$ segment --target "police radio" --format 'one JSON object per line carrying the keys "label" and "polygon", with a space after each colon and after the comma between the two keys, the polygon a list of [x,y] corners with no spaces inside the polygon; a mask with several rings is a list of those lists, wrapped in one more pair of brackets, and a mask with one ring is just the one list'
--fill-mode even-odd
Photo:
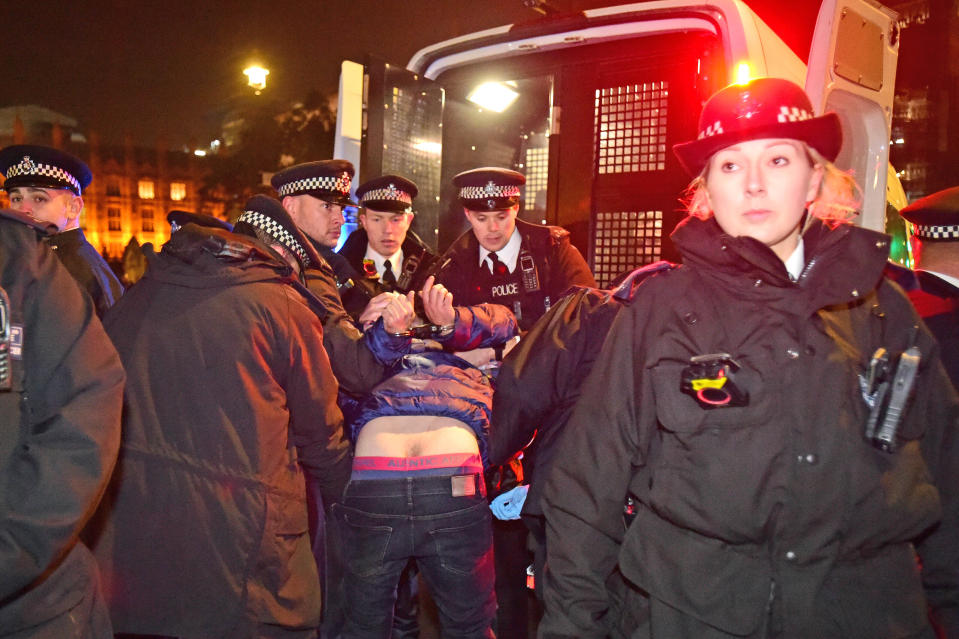
{"label": "police radio", "polygon": [[536,266],[531,255],[527,254],[522,254],[519,258],[519,264],[522,276],[522,281],[524,289],[528,292],[536,291],[540,288]]}
{"label": "police radio", "polygon": [[863,387],[863,395],[870,409],[864,433],[865,439],[875,447],[889,453],[895,452],[897,443],[896,438],[899,426],[912,393],[921,358],[920,349],[914,345],[901,353],[891,354],[883,347],[878,348],[871,359],[867,378],[861,380]]}
{"label": "police radio", "polygon": [[748,405],[749,396],[747,391],[739,388],[734,379],[741,366],[727,353],[716,353],[691,357],[689,366],[685,367],[681,372],[680,390],[694,398],[700,407],[707,410]]}
{"label": "police radio", "polygon": [[407,256],[402,265],[402,269],[400,275],[397,279],[396,285],[399,290],[408,291],[412,283],[413,276],[420,264],[420,258],[414,254]]}
{"label": "police radio", "polygon": [[0,391],[7,391],[12,390],[11,349],[11,344],[12,340],[11,329],[10,304],[8,295],[4,289],[0,287]]}

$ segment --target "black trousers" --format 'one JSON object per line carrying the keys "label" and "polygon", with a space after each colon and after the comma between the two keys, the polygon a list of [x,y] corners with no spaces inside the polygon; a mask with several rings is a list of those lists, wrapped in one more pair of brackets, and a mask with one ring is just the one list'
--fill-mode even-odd
{"label": "black trousers", "polygon": [[529,635],[529,596],[526,586],[526,570],[531,561],[531,556],[527,548],[527,540],[528,530],[523,522],[519,520],[502,521],[493,519],[493,536],[496,598],[498,605],[496,619],[496,639],[526,639]]}

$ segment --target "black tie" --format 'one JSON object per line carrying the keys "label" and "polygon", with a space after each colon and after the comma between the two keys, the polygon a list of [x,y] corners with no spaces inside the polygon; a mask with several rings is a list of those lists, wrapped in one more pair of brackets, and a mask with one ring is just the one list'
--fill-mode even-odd
{"label": "black tie", "polygon": [[385,259],[384,264],[384,272],[381,279],[387,285],[392,287],[396,285],[397,281],[395,275],[392,270],[390,261]]}
{"label": "black tie", "polygon": [[504,263],[500,261],[496,253],[491,251],[488,256],[491,263],[492,273],[498,276],[502,276],[508,273],[508,269]]}

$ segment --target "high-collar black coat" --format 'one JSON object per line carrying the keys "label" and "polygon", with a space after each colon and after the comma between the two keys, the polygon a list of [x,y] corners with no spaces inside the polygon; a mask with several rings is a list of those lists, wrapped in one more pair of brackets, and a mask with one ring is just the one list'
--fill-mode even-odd
{"label": "high-collar black coat", "polygon": [[0,286],[4,294],[3,318],[10,326],[1,336],[7,348],[0,358],[6,362],[0,377],[10,381],[8,389],[0,389],[0,634],[28,638],[77,636],[87,639],[108,639],[113,636],[98,582],[96,565],[88,548],[80,541],[79,533],[100,500],[115,465],[119,443],[124,373],[116,352],[94,312],[91,301],[82,294],[68,272],[38,238],[37,231],[18,221],[17,213],[0,212]]}
{"label": "high-collar black coat", "polygon": [[81,289],[87,293],[93,301],[98,315],[102,318],[104,314],[120,297],[124,291],[123,286],[103,258],[86,239],[82,230],[78,228],[50,236],[47,241],[62,263],[78,283]]}
{"label": "high-collar black coat", "polygon": [[[649,278],[615,320],[567,426],[547,484],[544,499],[550,567],[541,637],[600,637],[611,631],[636,637],[717,639],[730,637],[857,638],[930,637],[927,602],[949,633],[959,632],[959,423],[959,402],[940,361],[936,344],[901,290],[881,277],[888,252],[888,237],[844,224],[833,230],[817,223],[804,235],[807,267],[796,282],[791,281],[781,260],[759,241],[725,236],[714,221],[687,220],[672,234],[685,264]],[[914,397],[900,425],[895,453],[879,451],[863,438],[869,408],[860,383],[875,350],[881,346],[896,354],[914,343],[923,355]],[[746,405],[706,410],[680,388],[691,357],[723,353],[740,364],[733,381],[749,394]],[[627,494],[636,501],[636,519],[624,529],[623,508]],[[920,576],[913,547],[923,559]],[[618,580],[629,587],[606,589]]]}

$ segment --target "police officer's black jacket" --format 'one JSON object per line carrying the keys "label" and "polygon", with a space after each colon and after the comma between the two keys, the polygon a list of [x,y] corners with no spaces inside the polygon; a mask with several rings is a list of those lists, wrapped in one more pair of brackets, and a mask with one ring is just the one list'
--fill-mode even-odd
{"label": "police officer's black jacket", "polygon": [[[568,231],[560,227],[536,225],[517,219],[515,225],[522,238],[520,257],[526,252],[532,257],[538,281],[535,290],[528,289],[522,282],[522,268],[518,260],[515,270],[502,279],[491,276],[488,266],[479,264],[479,244],[472,230],[468,230],[452,244],[440,260],[440,266],[437,278],[453,295],[453,303],[457,305],[474,305],[482,303],[500,303],[513,310],[523,330],[529,330],[535,322],[573,286],[596,287],[596,283],[584,259],[570,241]],[[492,291],[494,286],[504,287],[504,283],[517,291],[498,297]],[[520,310],[515,307],[515,302],[520,302]]]}
{"label": "police officer's black jacket", "polygon": [[389,286],[380,281],[378,275],[367,275],[364,269],[363,262],[368,246],[368,237],[365,228],[358,228],[349,236],[339,252],[350,264],[354,269],[368,280],[372,280],[378,292],[390,290],[406,293],[411,290],[419,290],[430,274],[431,269],[438,259],[412,230],[408,230],[405,238],[401,246],[404,258],[401,265],[391,265],[394,274],[398,279],[408,270],[412,273],[406,286]]}
{"label": "police officer's black jacket", "polygon": [[489,440],[491,464],[502,464],[525,446],[524,469],[529,477],[530,488],[523,509],[523,515],[542,516],[540,499],[560,435],[579,397],[583,381],[592,369],[611,324],[624,305],[630,302],[638,286],[648,277],[671,266],[668,262],[658,262],[635,270],[621,285],[611,290],[578,287],[550,310],[506,357],[498,373]]}
{"label": "police officer's black jacket", "polygon": [[62,263],[85,292],[90,296],[94,303],[98,316],[102,317],[106,310],[112,306],[122,294],[124,290],[118,279],[103,258],[87,240],[81,229],[77,228],[50,236],[47,241]]}
{"label": "police officer's black jacket", "polygon": [[10,324],[7,357],[8,390],[0,390],[0,634],[21,637],[112,637],[109,620],[102,605],[93,556],[79,540],[79,532],[103,494],[117,457],[124,374],[117,354],[96,316],[91,301],[81,293],[68,272],[38,238],[37,230],[14,219],[25,217],[11,211],[0,213],[0,283],[8,303],[3,313]]}
{"label": "police officer's black jacket", "polygon": [[[959,632],[959,407],[933,340],[900,289],[880,277],[889,251],[886,236],[844,224],[832,230],[816,222],[804,236],[807,266],[797,282],[790,281],[781,259],[755,239],[726,237],[715,222],[687,219],[673,234],[685,265],[650,277],[616,319],[564,434],[544,495],[550,570],[540,637],[598,637],[622,628],[621,613],[630,618],[630,636],[696,637],[883,638],[929,635],[926,600],[952,633]],[[862,436],[869,410],[859,382],[877,346],[900,352],[915,342],[923,356],[913,401],[899,428],[898,450],[892,454],[873,448]],[[734,382],[749,394],[747,405],[706,410],[679,388],[691,356],[727,353],[741,365]],[[612,602],[604,584],[616,567],[634,586],[624,603]],[[624,534],[623,503],[628,493],[639,502],[637,517]],[[911,542],[916,542],[924,565],[921,583]]]}

